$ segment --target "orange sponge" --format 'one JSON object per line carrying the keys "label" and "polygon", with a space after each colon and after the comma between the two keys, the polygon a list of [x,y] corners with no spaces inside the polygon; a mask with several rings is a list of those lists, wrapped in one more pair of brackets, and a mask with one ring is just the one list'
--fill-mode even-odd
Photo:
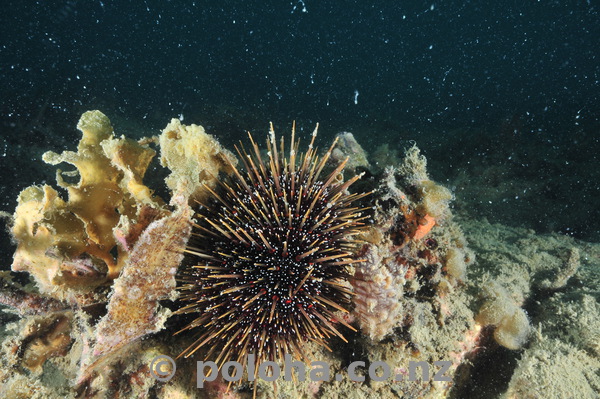
{"label": "orange sponge", "polygon": [[420,222],[419,226],[417,228],[413,234],[413,239],[419,240],[425,237],[435,225],[435,219],[431,216],[427,214],[426,214]]}

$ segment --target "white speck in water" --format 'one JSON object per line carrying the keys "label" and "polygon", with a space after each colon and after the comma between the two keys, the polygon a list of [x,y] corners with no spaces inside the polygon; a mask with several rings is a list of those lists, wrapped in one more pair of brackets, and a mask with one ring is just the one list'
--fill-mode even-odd
{"label": "white speck in water", "polygon": [[355,105],[358,104],[358,98],[359,94],[358,90],[355,90],[354,93],[354,103]]}
{"label": "white speck in water", "polygon": [[305,2],[303,0],[299,0],[293,7],[291,13],[294,13],[299,7],[298,8],[299,4],[301,7],[301,11],[304,13],[308,13]]}

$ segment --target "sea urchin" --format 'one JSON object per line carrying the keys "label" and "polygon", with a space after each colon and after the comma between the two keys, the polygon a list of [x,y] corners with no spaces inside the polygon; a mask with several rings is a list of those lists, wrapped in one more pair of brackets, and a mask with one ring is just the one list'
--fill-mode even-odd
{"label": "sea urchin", "polygon": [[320,158],[313,146],[317,132],[315,128],[306,154],[298,154],[299,141],[295,140],[293,128],[289,156],[285,157],[284,139],[277,146],[272,124],[267,145],[268,156],[263,158],[258,146],[249,133],[253,154],[248,154],[242,145],[236,149],[244,165],[244,172],[232,166],[233,175],[214,190],[210,189],[211,199],[198,210],[193,241],[186,251],[194,261],[180,271],[181,300],[185,304],[177,313],[193,313],[198,317],[180,331],[199,330],[198,339],[181,354],[188,358],[201,347],[209,347],[206,358],[218,353],[215,361],[220,367],[230,359],[246,365],[246,355],[253,353],[257,364],[265,360],[280,360],[287,354],[303,359],[301,344],[309,339],[327,347],[326,340],[335,335],[344,339],[337,323],[353,329],[337,313],[347,312],[351,291],[347,288],[348,266],[359,261],[355,255],[357,234],[364,228],[365,211],[352,204],[367,193],[348,193],[348,189],[360,176],[342,182],[340,176],[346,162],[342,162],[326,178],[320,178],[335,144]]}

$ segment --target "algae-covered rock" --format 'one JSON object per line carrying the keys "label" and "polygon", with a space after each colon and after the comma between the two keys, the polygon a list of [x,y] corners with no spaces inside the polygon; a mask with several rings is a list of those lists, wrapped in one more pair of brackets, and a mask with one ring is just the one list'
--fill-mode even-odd
{"label": "algae-covered rock", "polygon": [[[370,213],[370,228],[357,240],[364,262],[354,266],[354,308],[342,319],[358,329],[347,337],[349,344],[333,340],[327,349],[314,341],[300,348],[309,359],[328,362],[332,380],[257,382],[256,398],[293,397],[419,398],[470,397],[469,386],[485,386],[485,377],[503,380],[503,397],[539,397],[550,392],[559,397],[595,398],[599,396],[600,308],[598,299],[600,246],[557,235],[542,236],[528,230],[489,224],[486,220],[458,219],[451,210],[452,192],[429,178],[426,160],[414,146],[393,167],[368,169],[369,178],[360,181],[374,191],[361,205]],[[22,286],[1,274],[0,303],[13,307],[21,319],[0,326],[5,338],[0,350],[0,397],[30,398],[121,397],[211,397],[252,398],[253,383],[230,388],[221,376],[201,390],[195,388],[196,359],[176,358],[177,372],[169,383],[159,383],[153,376],[157,355],[175,357],[198,338],[168,331],[169,301],[176,297],[174,277],[191,230],[192,212],[189,204],[203,198],[205,185],[211,187],[236,164],[236,158],[198,125],[185,126],[173,119],[158,139],[133,140],[116,136],[108,118],[97,110],[84,114],[78,125],[83,135],[76,152],[46,153],[43,158],[50,164],[74,164],[75,170],[57,172],[58,183],[67,195],[49,185],[28,187],[21,192],[10,228],[17,246],[12,270],[28,272],[38,287]],[[167,182],[172,198],[158,198],[142,180],[156,152],[150,145],[161,145],[161,163],[171,171]],[[351,136],[344,135],[336,163],[357,154],[357,169],[371,168],[366,155]],[[381,360],[389,364],[392,377],[381,381],[367,376],[368,367]],[[351,361],[365,361],[357,371],[366,382],[351,382],[346,369]],[[430,376],[407,379],[414,361],[430,371]],[[437,361],[450,366],[443,375],[452,381],[431,379],[439,369]],[[499,360],[512,356],[513,362],[502,361],[502,373],[495,368]]]}
{"label": "algae-covered rock", "polygon": [[[541,235],[531,230],[490,223],[486,220],[462,219],[461,223],[467,234],[471,248],[477,252],[478,257],[470,275],[476,300],[472,304],[479,309],[476,319],[487,341],[483,346],[485,362],[479,363],[474,355],[469,378],[473,388],[484,389],[489,384],[495,388],[501,383],[507,387],[501,397],[510,398],[518,397],[528,398],[541,397],[563,397],[596,398],[600,393],[600,382],[598,374],[600,357],[600,302],[597,294],[600,281],[600,244],[579,241],[560,234]],[[495,343],[511,350],[500,349]],[[501,373],[503,382],[497,379]]]}
{"label": "algae-covered rock", "polygon": [[[12,348],[5,345],[3,355],[5,362],[0,369],[0,394],[17,395],[16,386],[21,382],[24,397],[30,397],[33,392],[47,392],[37,383],[28,379],[15,364],[39,374],[49,362],[53,363],[65,384],[60,390],[70,397],[81,391],[106,391],[108,384],[128,391],[131,385],[140,396],[146,396],[157,381],[150,376],[147,363],[151,360],[135,356],[136,364],[125,371],[130,381],[122,380],[118,371],[124,354],[137,351],[142,338],[162,330],[171,311],[158,303],[162,300],[175,300],[175,276],[191,231],[192,210],[187,202],[201,197],[205,183],[214,185],[219,174],[228,171],[237,160],[199,126],[184,126],[172,121],[160,140],[163,163],[172,171],[167,183],[174,191],[169,203],[154,195],[153,190],[144,184],[143,178],[156,152],[148,146],[156,140],[143,139],[138,142],[125,137],[115,138],[109,119],[99,111],[90,111],[83,114],[77,126],[83,135],[76,151],[47,152],[42,159],[52,165],[67,163],[76,167],[71,171],[57,171],[57,183],[68,192],[66,198],[49,185],[27,187],[19,196],[10,228],[17,245],[12,271],[29,272],[39,291],[38,295],[29,288],[6,283],[1,286],[0,301],[11,306],[17,298],[22,298],[35,309],[16,308],[26,317],[17,326]],[[68,380],[75,381],[77,386],[69,387]],[[149,353],[157,354],[157,349],[150,347]],[[111,372],[99,378],[105,369]]]}
{"label": "algae-covered rock", "polygon": [[[438,361],[448,361],[449,368],[446,374],[451,380],[466,354],[475,348],[480,329],[474,322],[465,289],[467,280],[467,270],[474,260],[474,254],[468,249],[463,233],[453,219],[449,207],[450,191],[430,180],[426,168],[426,161],[417,148],[412,146],[406,153],[404,160],[399,167],[388,167],[380,174],[373,195],[373,222],[364,237],[365,242],[361,255],[366,260],[355,266],[355,277],[351,282],[355,291],[353,316],[357,318],[362,334],[367,338],[365,352],[369,362],[384,361],[395,369],[396,376],[406,373],[416,361],[430,368]],[[393,397],[385,392],[403,392],[406,398],[429,397],[445,397],[452,384],[447,381],[413,380],[400,382],[396,381],[379,381],[362,387],[365,397]],[[328,392],[336,392],[330,384]]]}
{"label": "algae-covered rock", "polygon": [[166,184],[173,193],[179,193],[193,201],[202,199],[206,192],[203,187],[204,183],[214,188],[220,173],[231,173],[237,162],[234,155],[219,144],[214,137],[207,134],[202,126],[194,125],[182,125],[178,119],[172,119],[170,123],[166,126],[159,138],[161,150],[161,164],[171,170],[171,174],[165,180]]}
{"label": "algae-covered rock", "polygon": [[549,339],[540,337],[524,354],[519,361],[516,369],[510,381],[507,391],[503,394],[501,398],[534,398],[541,397],[564,398],[576,397],[583,399],[590,399],[597,398],[600,391],[600,361],[580,349],[556,339]]}
{"label": "algae-covered rock", "polygon": [[348,158],[344,171],[350,175],[356,174],[361,169],[365,169],[370,167],[366,151],[361,147],[352,133],[348,132],[343,132],[336,135],[336,142],[332,152],[330,161],[334,163],[338,164]]}

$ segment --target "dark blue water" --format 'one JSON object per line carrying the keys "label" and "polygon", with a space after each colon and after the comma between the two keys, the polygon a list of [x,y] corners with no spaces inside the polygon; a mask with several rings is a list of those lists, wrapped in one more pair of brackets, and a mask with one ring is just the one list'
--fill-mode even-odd
{"label": "dark blue water", "polygon": [[107,101],[133,118],[150,114],[185,115],[208,104],[259,109],[279,120],[302,117],[318,120],[357,120],[392,119],[401,124],[415,126],[427,124],[450,126],[489,122],[514,112],[527,113],[539,120],[565,122],[598,117],[600,27],[597,1],[555,1],[443,2],[403,1],[303,1],[62,1],[6,1],[2,13],[0,58],[3,118],[18,119],[32,113],[40,99],[50,97],[53,106],[67,108],[71,105]]}
{"label": "dark blue water", "polygon": [[[600,120],[600,22],[598,1],[382,1],[378,2],[333,0],[271,1],[48,1],[4,1],[0,18],[0,152],[6,177],[1,188],[3,210],[13,211],[15,194],[29,183],[52,182],[52,171],[31,162],[47,150],[73,149],[78,134],[74,127],[82,111],[99,108],[126,131],[128,121],[148,129],[127,134],[154,135],[173,117],[183,118],[185,123],[200,123],[228,145],[238,140],[244,130],[265,131],[269,120],[286,129],[294,118],[307,131],[319,120],[325,139],[342,130],[352,130],[368,150],[386,142],[396,145],[415,139],[428,156],[434,177],[452,187],[461,171],[477,175],[482,168],[498,164],[508,169],[503,178],[546,179],[542,187],[519,193],[506,193],[509,202],[480,200],[462,206],[503,222],[526,225],[544,231],[557,231],[585,238],[598,237],[598,168]],[[557,219],[572,211],[572,218]]]}

